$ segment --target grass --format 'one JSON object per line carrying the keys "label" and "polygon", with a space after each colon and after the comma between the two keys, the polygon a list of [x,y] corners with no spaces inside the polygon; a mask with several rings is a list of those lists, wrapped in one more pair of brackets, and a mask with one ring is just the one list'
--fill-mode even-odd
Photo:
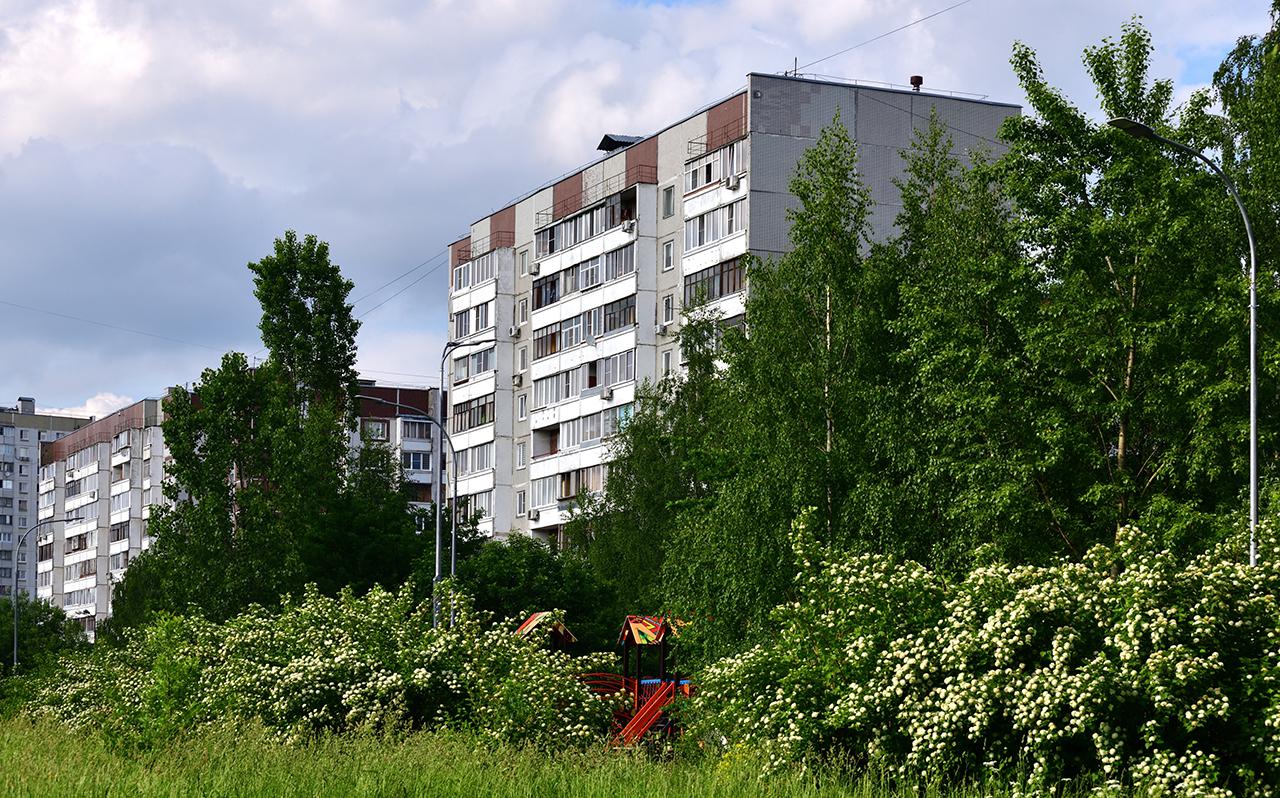
{"label": "grass", "polygon": [[80,735],[52,723],[13,718],[0,721],[0,794],[7,796],[302,796],[325,795],[411,796],[493,796],[497,798],[546,798],[550,796],[627,798],[796,796],[802,798],[909,796],[916,798],[975,798],[1004,792],[980,787],[902,791],[867,776],[857,780],[789,774],[762,780],[750,761],[732,765],[708,759],[659,761],[637,755],[599,750],[549,755],[531,749],[487,748],[474,735],[438,732],[393,739],[374,737],[329,738],[303,747],[280,744],[258,729],[219,730],[179,739],[161,749],[133,755],[116,750],[99,735]]}

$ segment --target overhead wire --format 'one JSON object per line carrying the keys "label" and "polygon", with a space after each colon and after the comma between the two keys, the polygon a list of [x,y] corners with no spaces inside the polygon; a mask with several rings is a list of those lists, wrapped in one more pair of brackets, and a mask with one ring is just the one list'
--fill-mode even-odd
{"label": "overhead wire", "polygon": [[961,0],[952,5],[910,22],[822,58],[794,68],[796,72],[826,61],[882,39],[945,13],[973,1],[971,0]]}

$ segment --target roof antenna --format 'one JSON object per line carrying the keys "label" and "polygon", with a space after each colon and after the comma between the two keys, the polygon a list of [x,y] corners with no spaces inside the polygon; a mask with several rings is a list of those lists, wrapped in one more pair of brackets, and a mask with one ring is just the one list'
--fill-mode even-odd
{"label": "roof antenna", "polygon": [[798,58],[793,57],[793,65],[792,76],[798,77]]}

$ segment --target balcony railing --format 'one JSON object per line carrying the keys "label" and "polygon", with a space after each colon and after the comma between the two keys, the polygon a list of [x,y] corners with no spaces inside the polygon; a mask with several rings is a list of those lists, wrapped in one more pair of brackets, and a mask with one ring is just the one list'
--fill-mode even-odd
{"label": "balcony railing", "polygon": [[584,188],[581,192],[564,198],[546,210],[538,212],[535,216],[535,229],[543,228],[603,199],[639,183],[657,184],[657,169],[653,166],[636,164],[630,167],[624,172],[617,174]]}
{"label": "balcony railing", "polygon": [[716,129],[688,141],[687,151],[689,158],[698,157],[716,150],[746,136],[746,117],[742,116]]}
{"label": "balcony railing", "polygon": [[473,260],[500,248],[514,247],[514,232],[498,231],[484,238],[473,241],[468,245],[457,250],[459,263],[464,263]]}

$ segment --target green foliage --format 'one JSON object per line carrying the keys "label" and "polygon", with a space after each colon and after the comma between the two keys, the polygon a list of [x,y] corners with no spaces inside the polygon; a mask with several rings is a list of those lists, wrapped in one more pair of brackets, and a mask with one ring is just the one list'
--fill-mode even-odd
{"label": "green foliage", "polygon": [[848,555],[817,543],[810,530],[821,526],[810,513],[792,532],[796,556],[806,564],[796,582],[796,599],[774,609],[774,635],[708,669],[692,710],[695,733],[733,748],[760,748],[775,767],[817,756],[835,756],[912,779],[1027,771],[1032,785],[1043,787],[1088,774],[1172,793],[1265,794],[1280,776],[1280,750],[1274,728],[1280,721],[1280,562],[1253,569],[1239,561],[1239,540],[1186,563],[1133,528],[1123,529],[1114,547],[1096,546],[1080,561],[1038,566],[990,565],[951,585],[916,563],[879,555]]}
{"label": "green foliage", "polygon": [[376,587],[360,598],[345,588],[337,597],[325,597],[310,585],[300,597],[286,598],[277,612],[256,606],[220,625],[199,617],[162,616],[150,625],[126,631],[122,646],[96,648],[90,655],[71,657],[42,683],[31,711],[83,730],[101,730],[119,745],[144,748],[163,744],[179,733],[221,723],[259,723],[290,740],[305,740],[329,732],[392,731],[465,725],[491,741],[536,745],[552,749],[577,746],[600,739],[609,722],[609,708],[576,679],[576,673],[601,668],[602,662],[548,651],[475,613],[464,594],[453,596],[458,620],[453,627],[432,628],[430,605],[416,605],[409,585],[394,594]]}
{"label": "green foliage", "polygon": [[[87,643],[82,627],[76,622],[68,618],[61,609],[45,601],[33,598],[21,592],[17,597],[18,611],[18,653],[20,674],[37,672],[47,667],[63,654],[83,649]],[[0,649],[6,653],[0,662],[0,677],[13,677],[12,647],[13,643],[13,597],[0,597]]]}
{"label": "green foliage", "polygon": [[417,535],[400,466],[387,447],[367,439],[354,455],[349,453],[350,417],[353,404],[356,323],[347,297],[352,286],[328,260],[327,246],[310,235],[300,242],[292,231],[276,242],[274,254],[250,266],[263,312],[261,329],[272,354],[266,362],[253,367],[242,353],[227,354],[218,369],[207,369],[193,388],[174,388],[164,401],[163,437],[170,456],[164,490],[170,505],[154,510],[149,529],[153,545],[131,564],[113,599],[113,616],[104,636],[115,640],[120,628],[143,624],[159,613],[200,613],[212,620],[228,619],[252,604],[272,605],[283,592],[298,592],[309,582],[330,593],[346,585],[360,592],[374,585],[397,587],[405,581],[430,541]]}
{"label": "green foliage", "polygon": [[660,576],[682,513],[707,505],[722,474],[725,458],[716,421],[722,404],[716,363],[716,342],[722,333],[719,317],[691,308],[686,310],[679,340],[685,367],[682,373],[668,375],[656,384],[645,383],[637,392],[631,416],[610,445],[610,473],[602,498],[580,497],[564,532],[571,545],[586,555],[599,581],[615,596],[621,613],[646,614],[660,611],[665,606]]}
{"label": "green foliage", "polygon": [[477,609],[499,617],[521,621],[534,611],[563,610],[565,623],[579,640],[574,650],[612,651],[615,646],[617,631],[623,615],[607,588],[602,585],[585,559],[575,551],[556,550],[546,543],[526,536],[513,536],[504,541],[493,541],[482,545],[477,553],[460,564],[457,575],[459,589],[471,596]]}

